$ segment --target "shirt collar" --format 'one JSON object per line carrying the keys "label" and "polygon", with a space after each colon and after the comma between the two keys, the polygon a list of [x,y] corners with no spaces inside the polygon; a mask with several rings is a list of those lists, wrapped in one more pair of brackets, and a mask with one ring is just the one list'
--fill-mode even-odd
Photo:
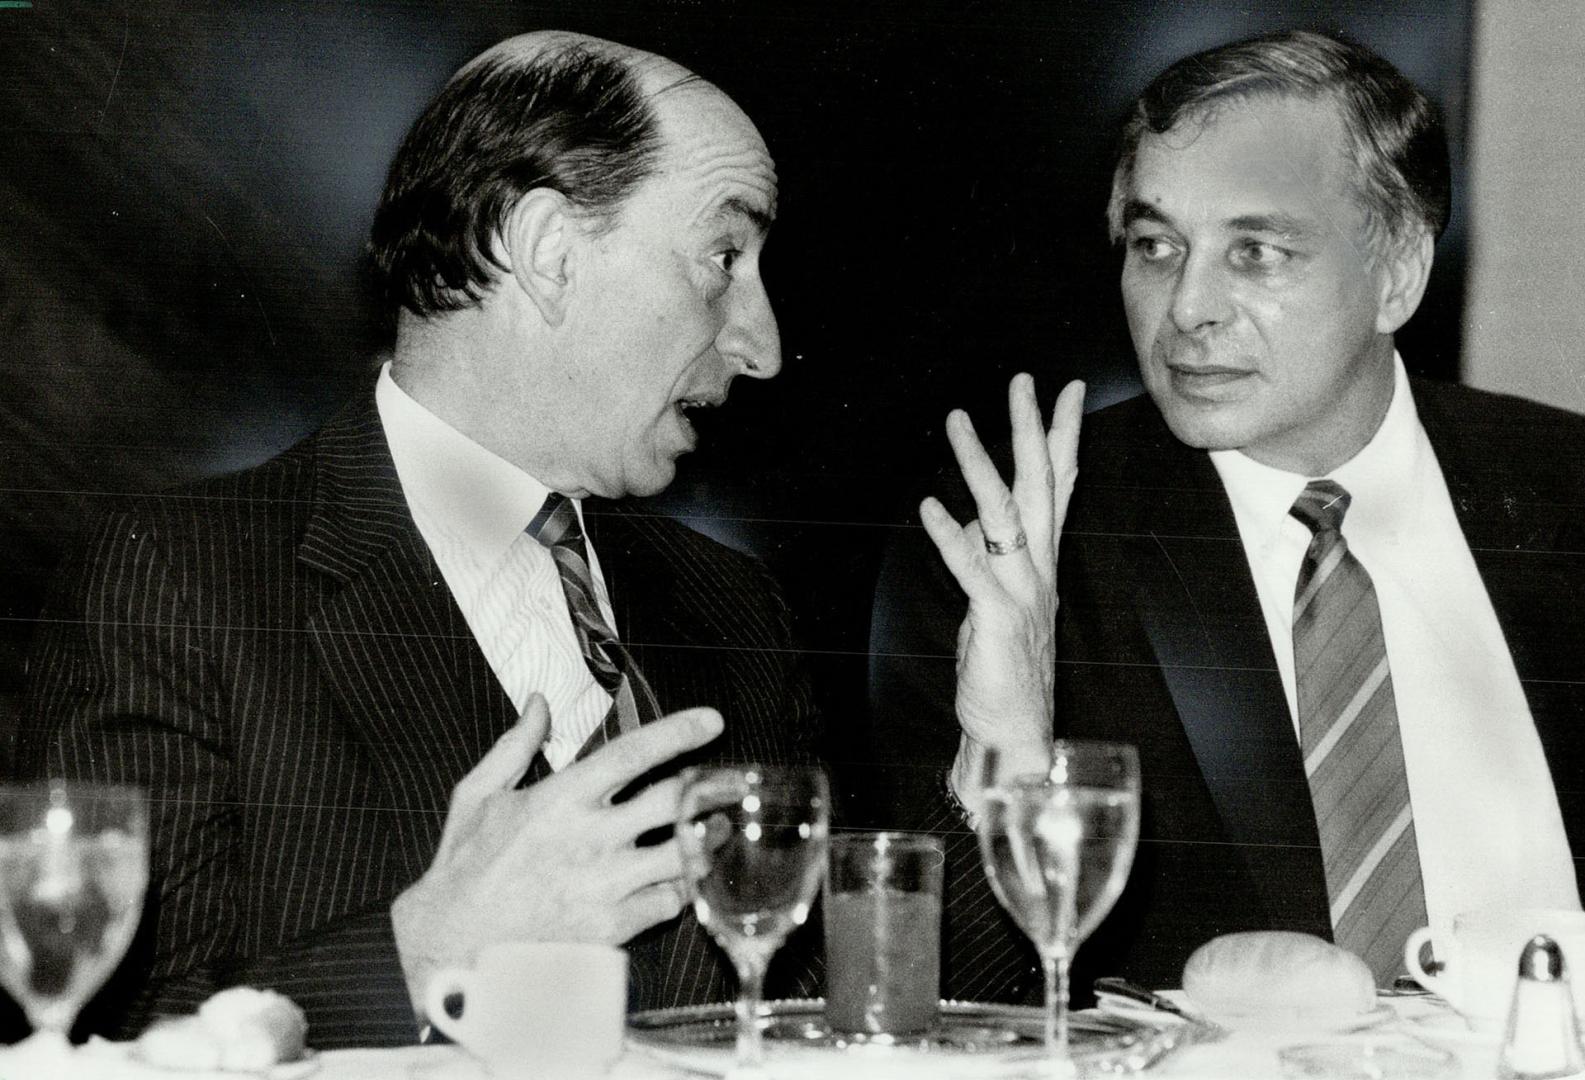
{"label": "shirt collar", "polygon": [[475,551],[504,553],[537,513],[551,491],[535,478],[459,432],[407,394],[391,377],[389,360],[381,368],[376,387],[376,403],[404,493],[416,517],[426,518]]}
{"label": "shirt collar", "polygon": [[[1352,500],[1344,528],[1349,535],[1367,531],[1379,536],[1393,534],[1412,516],[1422,491],[1424,470],[1433,459],[1418,418],[1402,358],[1394,352],[1394,391],[1383,421],[1367,444],[1352,458],[1327,474],[1350,493]],[[1209,453],[1241,524],[1251,525],[1258,544],[1272,544],[1289,519],[1288,510],[1311,478],[1267,466],[1234,449]]]}

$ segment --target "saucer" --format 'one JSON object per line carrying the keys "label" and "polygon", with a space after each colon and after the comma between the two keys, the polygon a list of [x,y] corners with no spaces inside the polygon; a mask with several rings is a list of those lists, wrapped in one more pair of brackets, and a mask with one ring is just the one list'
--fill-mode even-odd
{"label": "saucer", "polygon": [[1403,1019],[1404,1030],[1428,1043],[1452,1047],[1496,1047],[1502,1040],[1504,1024],[1502,1020],[1468,1018],[1454,1011],[1449,1006],[1448,1010]]}
{"label": "saucer", "polygon": [[1257,1015],[1228,1015],[1206,1012],[1206,1019],[1228,1030],[1287,1037],[1298,1035],[1344,1035],[1371,1029],[1393,1020],[1397,1014],[1387,1004],[1379,1003],[1373,1008],[1361,1013],[1306,1013],[1295,1011],[1282,1012],[1278,1011]]}

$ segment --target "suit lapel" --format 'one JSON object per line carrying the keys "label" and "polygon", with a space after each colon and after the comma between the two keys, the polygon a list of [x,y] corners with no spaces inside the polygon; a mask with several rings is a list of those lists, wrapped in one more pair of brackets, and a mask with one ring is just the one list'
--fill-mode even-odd
{"label": "suit lapel", "polygon": [[[641,505],[590,499],[584,503],[585,519],[591,523],[591,537],[598,536],[598,552],[621,638],[653,688],[664,714],[686,706],[716,703],[692,698],[701,677],[696,669],[712,657],[694,649],[698,646],[720,645],[725,635],[688,593],[683,577],[686,571],[696,575],[695,588],[707,587],[699,567],[684,567],[666,543],[666,533],[653,519],[654,512]],[[722,686],[709,679],[711,693],[721,693]]]}
{"label": "suit lapel", "polygon": [[370,755],[386,783],[394,805],[415,812],[431,826],[413,838],[410,853],[427,863],[455,782],[474,765],[516,714],[478,647],[409,513],[371,394],[333,419],[321,434],[312,509],[297,555],[301,561],[334,581],[307,625],[325,673],[345,713],[361,731]]}
{"label": "suit lapel", "polygon": [[[1524,427],[1462,387],[1415,381],[1416,407],[1440,466],[1459,523],[1503,633],[1554,776],[1562,764],[1575,761],[1579,703],[1568,688],[1578,684],[1580,642],[1585,636],[1585,609],[1577,602],[1580,562],[1568,517],[1578,500],[1578,487],[1566,468],[1545,469],[1538,463],[1559,450],[1550,443],[1555,433],[1538,420],[1539,428]],[[1547,490],[1537,476],[1548,476],[1564,490]]]}
{"label": "suit lapel", "polygon": [[[1264,618],[1230,504],[1209,456],[1177,442],[1152,408],[1145,413],[1143,437],[1132,446],[1128,471],[1156,495],[1138,500],[1141,516],[1134,534],[1150,538],[1142,550],[1154,560],[1136,578],[1136,610],[1222,824],[1225,839],[1236,848],[1269,915],[1326,912],[1326,891],[1310,794]],[[1317,852],[1311,881],[1275,876],[1264,868],[1271,848],[1310,848]]]}
{"label": "suit lapel", "polygon": [[[719,670],[726,633],[689,591],[707,588],[702,569],[673,547],[670,528],[659,525],[645,504],[588,499],[583,506],[587,535],[595,547],[610,596],[620,638],[653,689],[663,714],[691,705],[710,704],[720,707],[728,719],[729,734],[736,718],[726,699],[734,693],[733,674]],[[727,998],[732,980],[721,951],[713,946],[689,905],[678,918],[654,926],[627,943],[631,963],[630,1006],[637,1008],[665,1007]],[[637,791],[689,764],[713,756],[721,747],[713,746],[664,764],[634,782],[621,796]]]}
{"label": "suit lapel", "polygon": [[[1515,632],[1532,614],[1536,601],[1545,603],[1546,595],[1522,587],[1527,578],[1533,582],[1537,576],[1510,573],[1513,557],[1535,557],[1555,550],[1559,525],[1515,462],[1528,462],[1537,450],[1531,439],[1544,442],[1545,434],[1495,430],[1449,396],[1449,388],[1416,380],[1414,386],[1417,411],[1444,477],[1457,518],[1513,654],[1521,680],[1545,676],[1527,646],[1526,636]],[[1564,612],[1559,626],[1571,625],[1575,616]],[[1568,612],[1577,609],[1577,604],[1567,603]]]}

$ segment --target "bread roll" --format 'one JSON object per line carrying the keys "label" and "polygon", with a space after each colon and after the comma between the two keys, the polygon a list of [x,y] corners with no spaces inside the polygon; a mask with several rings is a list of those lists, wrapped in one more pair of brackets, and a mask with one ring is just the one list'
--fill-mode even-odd
{"label": "bread roll", "polygon": [[137,1042],[137,1056],[149,1064],[176,1070],[212,1070],[260,1072],[282,1062],[295,1061],[304,1054],[307,1025],[303,1013],[292,1001],[276,992],[236,986],[219,993],[204,1002],[196,1015],[159,1021],[144,1032]]}
{"label": "bread roll", "polygon": [[1211,940],[1193,952],[1183,971],[1183,988],[1191,1003],[1213,1019],[1235,1028],[1246,1022],[1319,1024],[1342,1022],[1374,1010],[1376,990],[1371,970],[1356,955],[1312,935],[1282,931],[1230,933]]}

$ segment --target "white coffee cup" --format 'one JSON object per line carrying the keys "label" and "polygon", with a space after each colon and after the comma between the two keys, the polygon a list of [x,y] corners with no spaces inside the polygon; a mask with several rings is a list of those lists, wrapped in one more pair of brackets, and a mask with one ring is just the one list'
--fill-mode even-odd
{"label": "white coffee cup", "polygon": [[[609,1069],[622,1054],[627,990],[627,954],[617,947],[585,943],[520,942],[495,945],[482,950],[471,969],[444,969],[432,976],[426,990],[426,1013],[432,1025],[501,1077],[567,1078],[595,1076]],[[447,1008],[447,999],[461,997],[456,1017]]]}
{"label": "white coffee cup", "polygon": [[[1405,964],[1419,985],[1439,995],[1464,1016],[1478,1023],[1501,1022],[1506,1016],[1517,983],[1518,962],[1525,943],[1536,934],[1547,934],[1559,943],[1571,981],[1577,1010],[1585,1018],[1585,911],[1562,909],[1486,908],[1461,913],[1453,918],[1450,932],[1437,933],[1427,926],[1414,931],[1405,942]],[[1422,947],[1429,942],[1442,970],[1427,972],[1421,962]]]}

